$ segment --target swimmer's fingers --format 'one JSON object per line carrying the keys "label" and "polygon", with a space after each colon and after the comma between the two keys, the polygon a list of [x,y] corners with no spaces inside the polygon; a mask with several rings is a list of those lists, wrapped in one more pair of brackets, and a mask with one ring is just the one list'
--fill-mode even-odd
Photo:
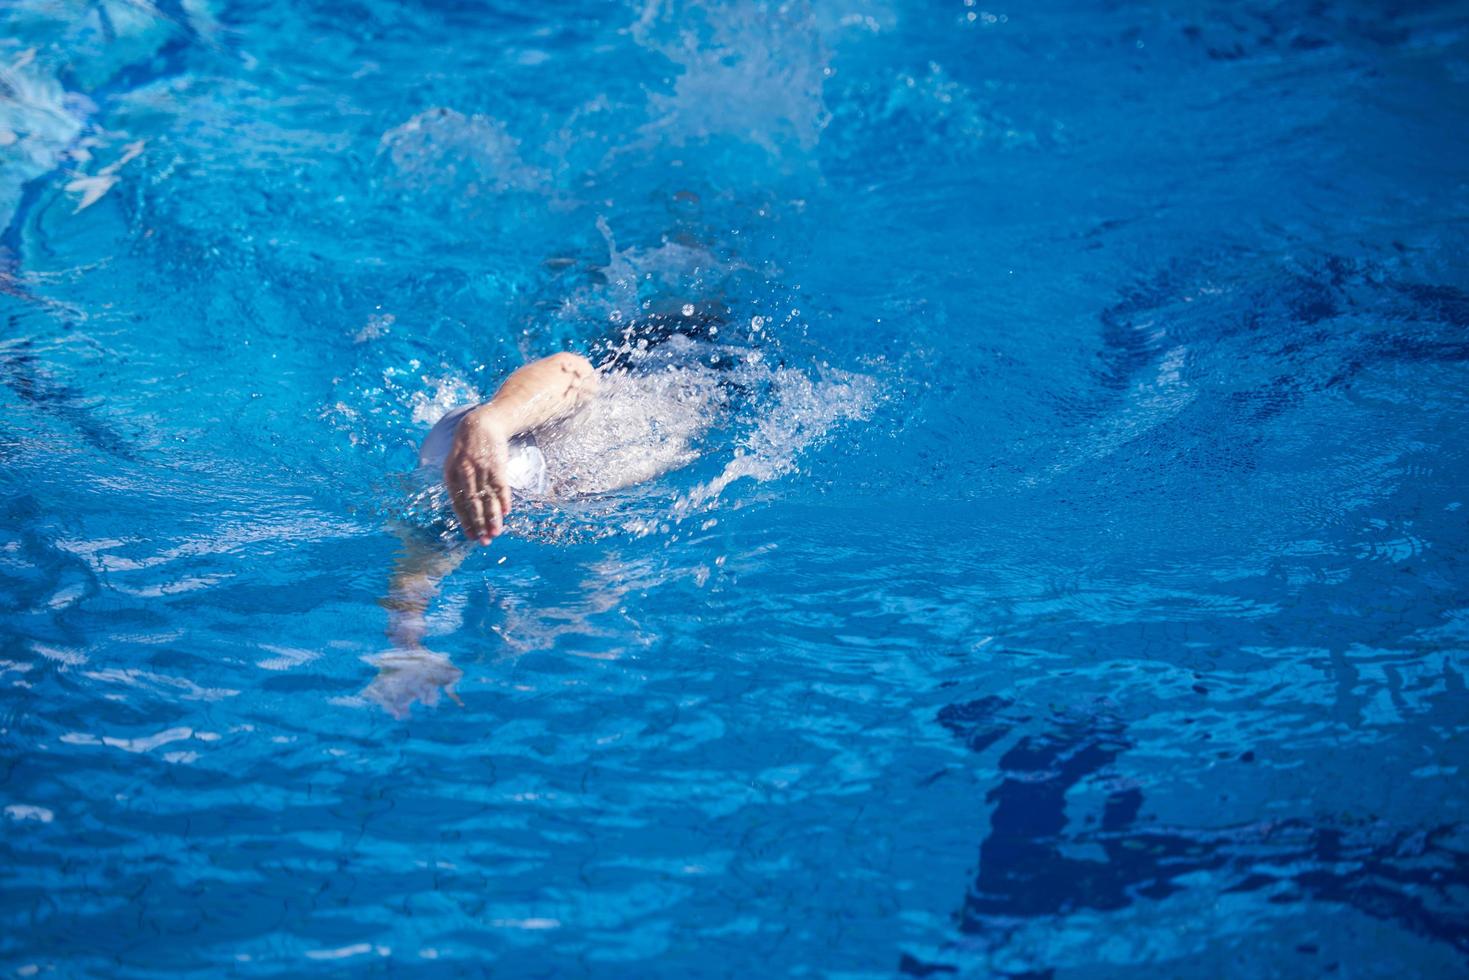
{"label": "swimmer's fingers", "polygon": [[508,511],[509,490],[500,480],[493,468],[475,466],[470,468],[466,480],[466,489],[463,500],[470,519],[465,524],[467,536],[483,545],[488,545],[492,539],[503,533],[503,520]]}
{"label": "swimmer's fingers", "polygon": [[499,511],[503,517],[508,517],[511,512],[511,491],[508,484],[499,472],[491,472],[489,476],[490,488],[499,506]]}
{"label": "swimmer's fingers", "polygon": [[485,533],[481,535],[480,540],[481,544],[488,544],[490,540],[503,532],[503,511],[500,500],[490,479],[490,475],[486,474],[487,479],[482,484],[479,495],[486,518]]}
{"label": "swimmer's fingers", "polygon": [[467,537],[484,545],[503,532],[503,522],[511,507],[510,490],[505,475],[507,453],[505,440],[493,426],[475,426],[472,419],[467,419],[457,432],[454,445],[444,468],[445,484],[450,493],[452,504]]}
{"label": "swimmer's fingers", "polygon": [[466,461],[446,467],[445,481],[450,493],[451,504],[466,536],[473,540],[477,539],[487,544],[488,531],[477,467],[471,462]]}

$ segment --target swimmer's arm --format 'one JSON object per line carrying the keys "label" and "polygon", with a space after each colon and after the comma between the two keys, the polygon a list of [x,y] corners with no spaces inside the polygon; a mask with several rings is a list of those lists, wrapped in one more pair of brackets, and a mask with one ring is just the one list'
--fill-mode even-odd
{"label": "swimmer's arm", "polygon": [[596,371],[585,357],[569,352],[563,352],[526,364],[511,374],[502,384],[490,402],[476,409],[469,417],[497,426],[508,439],[531,431],[569,415],[597,390]]}
{"label": "swimmer's arm", "polygon": [[444,475],[452,504],[467,537],[486,545],[503,531],[503,518],[510,512],[511,494],[505,478],[509,440],[570,415],[597,391],[597,375],[590,362],[578,354],[561,353],[524,365],[509,376],[489,402],[465,416],[456,429],[454,440],[445,462]]}

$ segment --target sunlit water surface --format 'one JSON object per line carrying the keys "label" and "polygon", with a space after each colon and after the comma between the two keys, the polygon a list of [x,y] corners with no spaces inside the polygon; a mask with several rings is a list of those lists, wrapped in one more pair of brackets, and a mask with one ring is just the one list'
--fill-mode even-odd
{"label": "sunlit water surface", "polygon": [[[199,0],[16,1],[0,10],[0,830],[0,963],[21,975],[254,975],[378,971],[407,975],[962,976],[1241,976],[1463,974],[1469,961],[1469,606],[1469,266],[1469,21],[1460,5],[1037,2],[1008,9],[953,2],[423,4]],[[441,491],[413,473],[417,443],[446,409],[483,396],[523,360],[565,348],[642,364],[601,419],[613,456],[566,450],[558,499],[523,501],[505,536],[454,568],[404,635],[394,577],[406,554],[457,557]],[[651,483],[595,493],[650,459]]]}

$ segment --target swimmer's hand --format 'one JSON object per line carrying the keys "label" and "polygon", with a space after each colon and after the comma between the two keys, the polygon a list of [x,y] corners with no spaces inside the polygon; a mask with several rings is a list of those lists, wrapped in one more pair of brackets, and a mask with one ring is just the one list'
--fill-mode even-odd
{"label": "swimmer's hand", "polygon": [[459,423],[443,472],[453,507],[468,538],[486,544],[503,532],[503,522],[512,507],[507,473],[509,440],[568,416],[597,391],[597,373],[585,357],[565,351],[524,365],[508,377],[490,402],[474,410]]}
{"label": "swimmer's hand", "polygon": [[453,508],[467,537],[486,545],[503,531],[503,520],[511,511],[511,492],[506,478],[509,440],[512,434],[490,404],[466,416],[458,426],[444,466],[444,478]]}

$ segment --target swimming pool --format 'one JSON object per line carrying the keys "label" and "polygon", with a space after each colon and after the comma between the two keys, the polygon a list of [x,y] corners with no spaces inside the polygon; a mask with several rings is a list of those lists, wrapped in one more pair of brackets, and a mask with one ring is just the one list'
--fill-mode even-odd
{"label": "swimming pool", "polygon": [[[1469,18],[1461,5],[968,2],[442,4],[19,0],[0,13],[0,514],[0,963],[17,975],[305,974],[689,976],[1135,976],[1463,975],[1469,955],[1467,423],[1469,419]],[[430,423],[528,358],[567,348],[605,352],[640,315],[715,306],[741,392],[693,386],[711,426],[696,460],[642,487],[523,508],[505,535],[447,576],[422,615],[424,649],[404,653],[388,637],[402,530],[450,549],[440,495],[408,475]]]}

